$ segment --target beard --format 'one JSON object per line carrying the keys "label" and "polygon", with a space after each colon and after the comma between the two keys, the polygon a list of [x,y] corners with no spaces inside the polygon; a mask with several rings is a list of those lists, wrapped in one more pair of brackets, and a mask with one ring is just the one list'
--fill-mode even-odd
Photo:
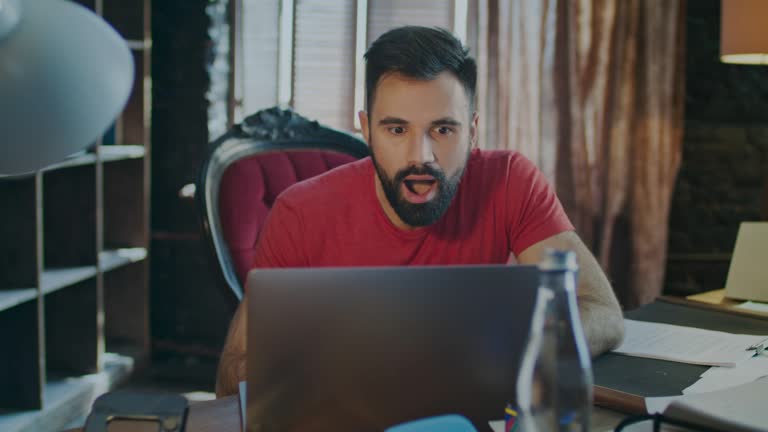
{"label": "beard", "polygon": [[[401,220],[406,224],[413,227],[422,227],[430,225],[440,219],[450,205],[457,191],[470,155],[471,145],[463,164],[458,171],[449,178],[445,175],[444,171],[429,164],[404,168],[398,171],[394,177],[389,177],[376,159],[375,152],[371,151],[371,157],[385,195],[390,205]],[[436,180],[437,190],[435,196],[430,201],[423,203],[411,203],[403,197],[402,189],[405,178],[410,175],[430,175]]]}

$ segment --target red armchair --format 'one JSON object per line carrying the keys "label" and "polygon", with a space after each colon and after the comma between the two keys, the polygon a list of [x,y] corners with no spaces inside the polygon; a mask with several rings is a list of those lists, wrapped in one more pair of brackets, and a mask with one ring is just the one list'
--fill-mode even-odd
{"label": "red armchair", "polygon": [[290,185],[315,176],[340,165],[369,155],[368,145],[353,136],[321,125],[289,110],[271,108],[254,113],[211,144],[207,158],[203,163],[195,194],[200,213],[203,232],[225,285],[239,301],[242,297],[244,280],[253,263],[255,247],[261,229],[268,213],[277,196]]}

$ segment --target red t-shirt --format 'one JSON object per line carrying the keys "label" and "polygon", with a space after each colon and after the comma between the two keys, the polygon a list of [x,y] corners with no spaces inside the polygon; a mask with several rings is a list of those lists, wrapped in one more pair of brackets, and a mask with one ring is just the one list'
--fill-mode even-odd
{"label": "red t-shirt", "polygon": [[404,231],[394,226],[384,212],[377,198],[375,188],[375,171],[370,157],[360,160],[291,186],[279,196],[269,214],[257,243],[255,267],[300,267],[479,264],[507,263],[511,252],[516,256],[533,244],[559,233],[574,229],[554,192],[538,169],[520,153],[507,151],[483,151],[475,149],[471,153],[463,178],[451,204],[442,217],[432,225],[411,231]]}

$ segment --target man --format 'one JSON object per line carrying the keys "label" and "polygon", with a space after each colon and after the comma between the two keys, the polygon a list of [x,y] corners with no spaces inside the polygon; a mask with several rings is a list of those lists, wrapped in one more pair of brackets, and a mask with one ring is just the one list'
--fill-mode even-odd
{"label": "man", "polygon": [[[446,30],[418,27],[403,27],[389,31],[374,42],[366,54],[366,80],[367,112],[358,113],[363,133],[373,155],[288,188],[275,202],[257,244],[255,267],[419,265],[505,263],[512,259],[522,264],[537,264],[545,247],[575,250],[580,266],[578,298],[582,321],[591,353],[595,355],[616,346],[624,335],[620,309],[609,283],[589,251],[575,233],[558,200],[540,172],[519,153],[507,151],[482,151],[476,148],[478,116],[474,108],[476,64],[459,41]],[[217,389],[219,395],[235,393],[238,381],[245,379],[246,328],[244,299],[235,314],[220,362]]]}

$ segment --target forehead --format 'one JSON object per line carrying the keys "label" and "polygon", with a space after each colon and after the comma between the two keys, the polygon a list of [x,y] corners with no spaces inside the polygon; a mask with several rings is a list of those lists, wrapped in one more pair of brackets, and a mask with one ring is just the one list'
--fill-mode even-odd
{"label": "forehead", "polygon": [[469,102],[465,89],[459,80],[452,73],[445,71],[432,80],[421,80],[394,73],[385,75],[380,79],[375,91],[371,116],[377,118],[392,116],[402,118],[407,120],[427,117],[430,121],[436,118],[446,117],[463,118],[468,116]]}

